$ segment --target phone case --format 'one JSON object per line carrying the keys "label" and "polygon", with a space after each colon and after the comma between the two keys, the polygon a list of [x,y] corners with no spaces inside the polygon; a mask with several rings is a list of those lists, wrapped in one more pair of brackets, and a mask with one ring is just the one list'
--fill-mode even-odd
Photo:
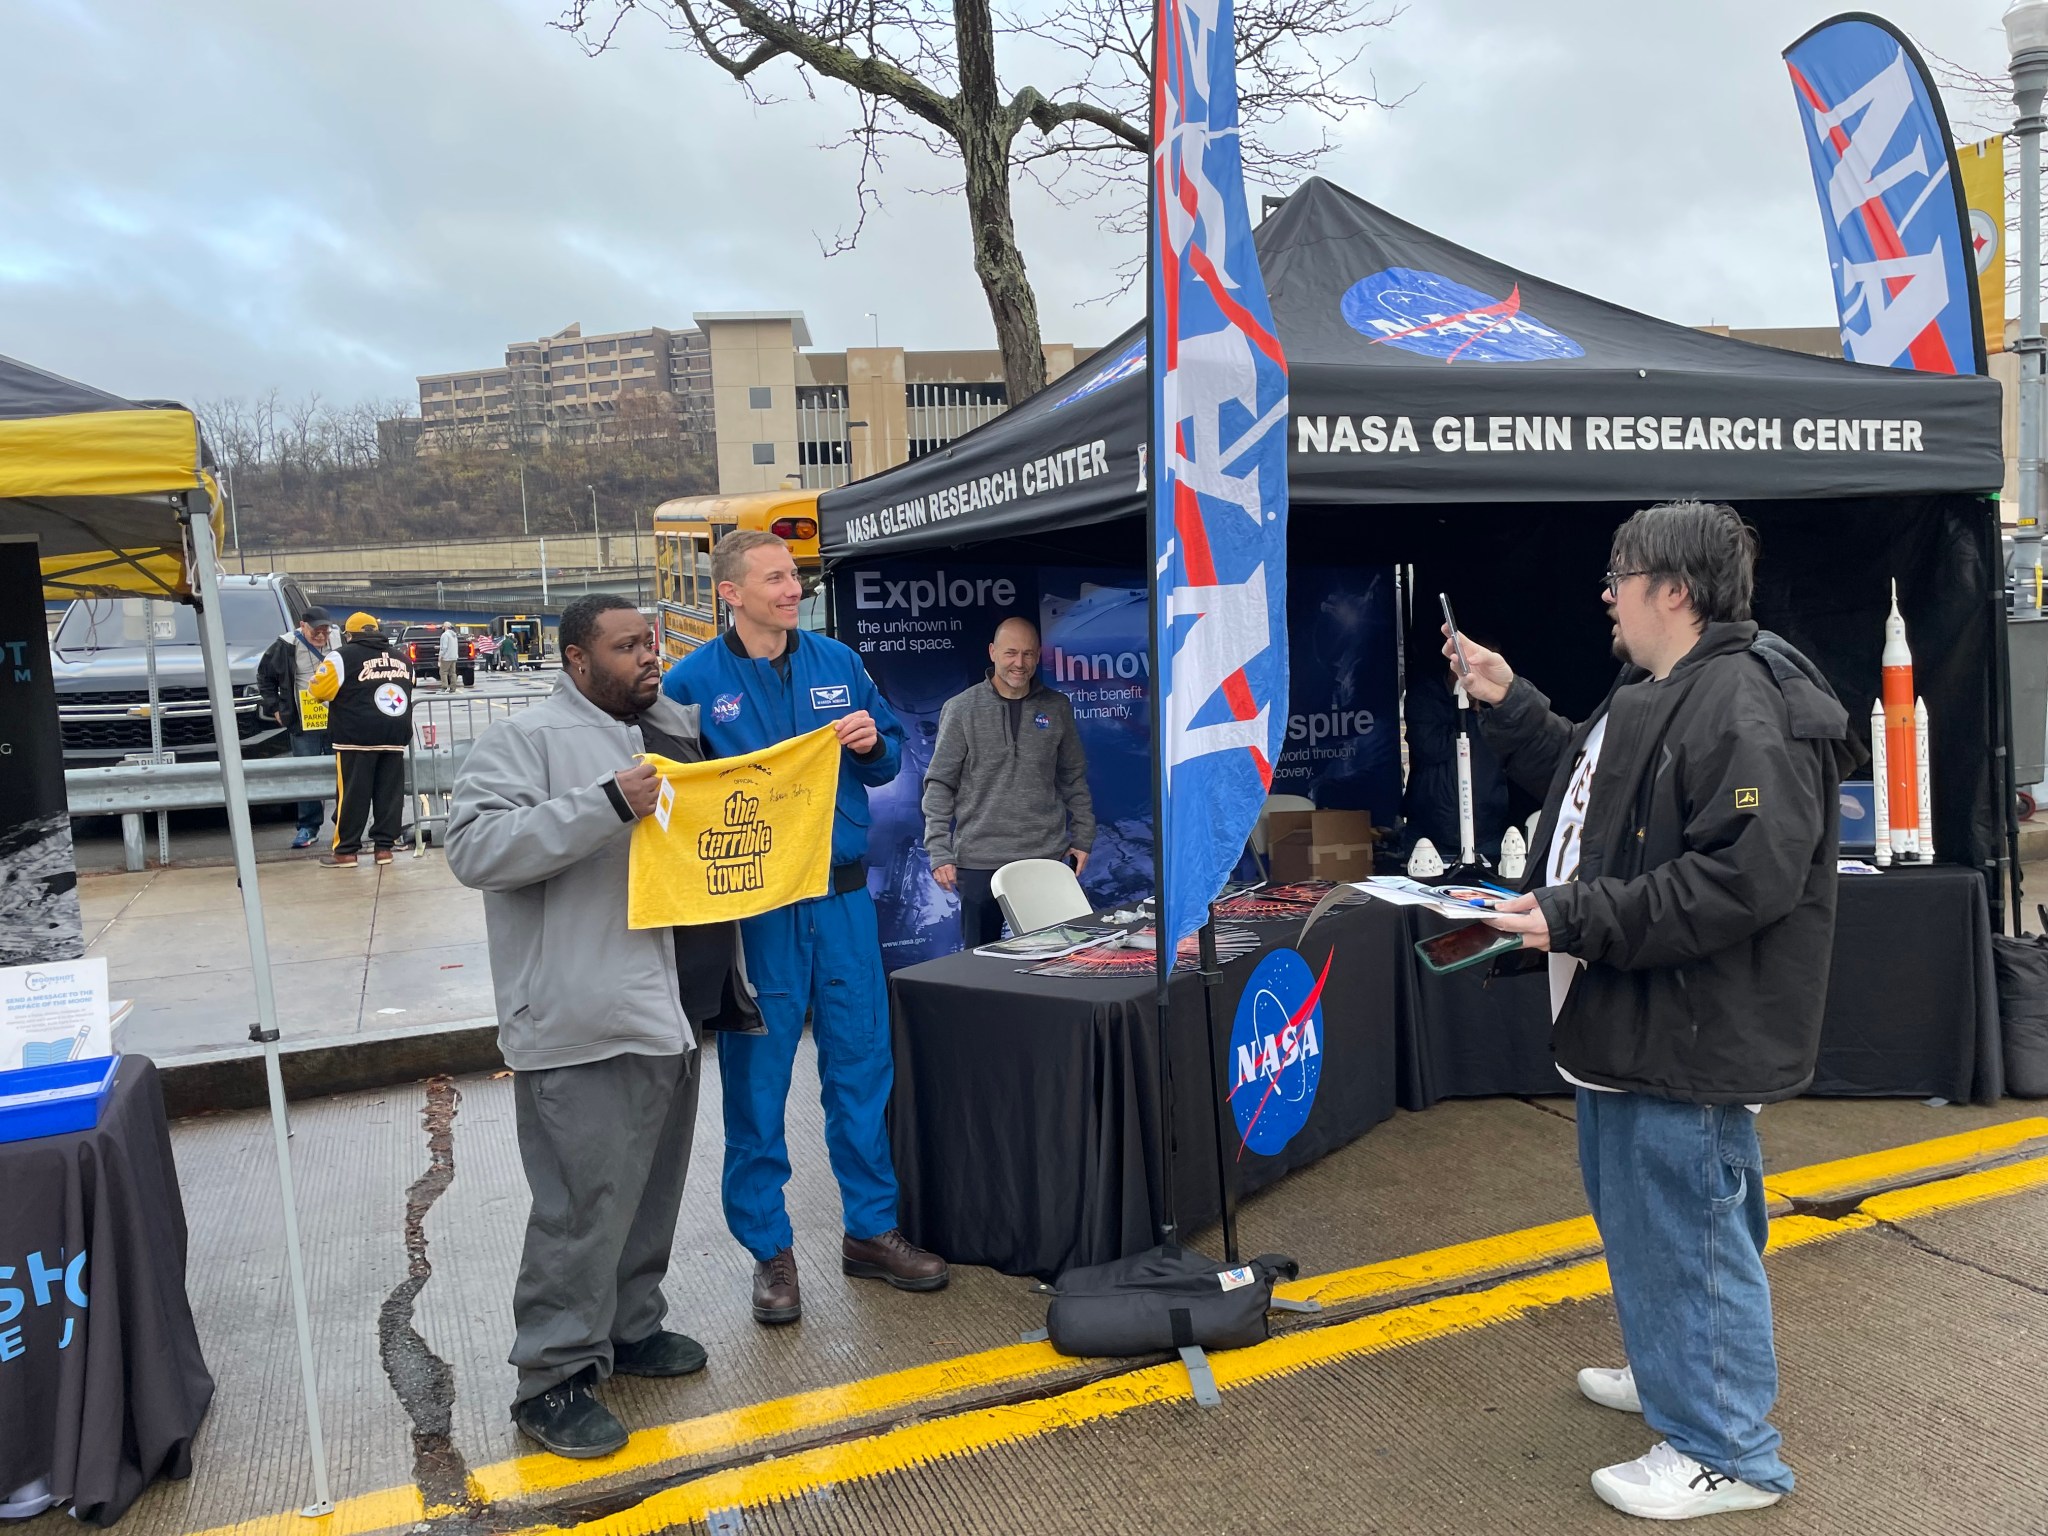
{"label": "phone case", "polygon": [[1502,933],[1497,936],[1500,941],[1470,956],[1447,965],[1438,963],[1427,951],[1428,940],[1417,941],[1413,946],[1426,967],[1435,974],[1450,974],[1484,962],[1491,961],[1522,947],[1522,940],[1519,935]]}

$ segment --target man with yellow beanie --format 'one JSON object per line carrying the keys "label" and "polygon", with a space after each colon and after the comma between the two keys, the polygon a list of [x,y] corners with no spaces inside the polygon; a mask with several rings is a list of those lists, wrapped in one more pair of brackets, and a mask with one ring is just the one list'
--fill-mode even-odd
{"label": "man with yellow beanie", "polygon": [[329,735],[337,759],[338,797],[335,814],[336,830],[333,851],[320,860],[327,867],[354,868],[367,832],[377,865],[389,864],[401,830],[405,750],[410,743],[413,681],[411,667],[393,652],[374,615],[358,611],[345,621],[343,644],[322,662],[308,688],[315,699],[330,702]]}

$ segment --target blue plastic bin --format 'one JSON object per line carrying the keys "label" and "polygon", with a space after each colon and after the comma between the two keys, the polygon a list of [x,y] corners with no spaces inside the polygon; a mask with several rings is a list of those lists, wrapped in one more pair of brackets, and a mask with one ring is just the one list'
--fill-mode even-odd
{"label": "blue plastic bin", "polygon": [[[0,1072],[0,1143],[15,1142],[95,1128],[116,1076],[120,1059],[119,1054]],[[33,1097],[55,1090],[83,1090],[48,1099]]]}

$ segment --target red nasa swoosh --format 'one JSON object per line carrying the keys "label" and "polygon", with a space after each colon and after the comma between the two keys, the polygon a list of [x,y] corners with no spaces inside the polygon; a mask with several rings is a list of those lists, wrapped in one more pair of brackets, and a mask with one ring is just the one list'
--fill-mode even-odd
{"label": "red nasa swoosh", "polygon": [[[1334,944],[1315,983],[1302,1005],[1288,1021],[1288,1028],[1293,1028],[1309,1017],[1316,1007],[1330,971],[1334,956]],[[1277,1073],[1268,1079],[1266,1090],[1249,1122],[1244,1127],[1236,1160],[1241,1161],[1250,1135],[1277,1085]],[[1236,1090],[1232,1089],[1230,1097],[1234,1098]]]}
{"label": "red nasa swoosh", "polygon": [[1374,338],[1369,343],[1375,345],[1408,337],[1438,332],[1444,327],[1470,320],[1485,318],[1490,322],[1459,345],[1444,361],[1448,364],[1455,361],[1463,352],[1518,313],[1520,308],[1519,285],[1517,281],[1507,299],[1486,306],[1478,307]]}

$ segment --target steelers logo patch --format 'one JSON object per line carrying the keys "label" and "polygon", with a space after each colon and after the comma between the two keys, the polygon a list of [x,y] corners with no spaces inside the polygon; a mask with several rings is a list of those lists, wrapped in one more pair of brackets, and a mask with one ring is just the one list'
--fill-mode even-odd
{"label": "steelers logo patch", "polygon": [[404,687],[394,682],[381,684],[374,692],[373,700],[378,710],[390,717],[397,718],[405,714],[409,704],[408,694]]}

